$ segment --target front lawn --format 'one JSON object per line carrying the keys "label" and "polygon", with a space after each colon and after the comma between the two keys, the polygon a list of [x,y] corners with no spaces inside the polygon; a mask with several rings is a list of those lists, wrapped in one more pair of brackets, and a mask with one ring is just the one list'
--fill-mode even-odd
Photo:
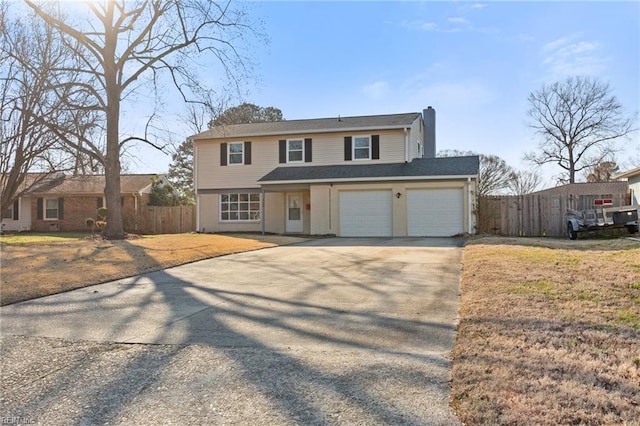
{"label": "front lawn", "polygon": [[144,236],[120,241],[92,239],[90,234],[51,233],[47,234],[24,233],[0,237],[1,262],[0,275],[0,303],[4,305],[108,281],[226,254],[303,241],[304,238],[267,235],[219,235],[187,233]]}
{"label": "front lawn", "polygon": [[570,424],[640,424],[640,244],[626,239],[569,241],[549,239],[479,238],[465,246],[459,328],[453,358],[452,404],[460,419],[468,425],[505,424],[565,425]]}

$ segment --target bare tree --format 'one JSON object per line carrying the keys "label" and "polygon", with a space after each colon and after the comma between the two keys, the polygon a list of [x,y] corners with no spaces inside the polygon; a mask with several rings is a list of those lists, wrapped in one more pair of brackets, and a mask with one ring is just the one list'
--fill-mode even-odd
{"label": "bare tree", "polygon": [[536,191],[540,186],[542,182],[541,176],[537,172],[533,171],[516,171],[513,175],[513,179],[510,180],[508,187],[513,194],[518,195],[523,195],[531,193]]}
{"label": "bare tree", "polygon": [[[120,131],[121,108],[124,99],[145,88],[158,92],[162,75],[168,76],[185,100],[201,89],[195,70],[199,65],[194,61],[203,55],[212,56],[234,82],[241,80],[247,72],[246,62],[236,46],[247,36],[255,33],[247,21],[247,16],[243,9],[232,7],[229,1],[220,4],[205,0],[108,1],[99,3],[89,2],[76,6],[87,8],[87,14],[80,23],[62,19],[31,0],[25,0],[26,4],[49,25],[55,29],[68,46],[79,45],[74,51],[82,65],[72,68],[79,73],[81,78],[71,81],[56,81],[54,86],[71,108],[97,111],[104,116],[105,128],[104,148],[76,135],[65,140],[74,148],[99,160],[104,169],[106,183],[105,190],[106,206],[109,211],[109,220],[104,231],[105,237],[113,239],[124,238],[123,223],[120,200],[121,157],[127,143],[137,141],[149,144],[160,150],[164,148],[144,135],[121,138]],[[80,96],[88,97],[82,102],[77,102]],[[78,144],[76,140],[83,140],[83,145]]]}
{"label": "bare tree", "polygon": [[88,124],[89,116],[69,111],[48,84],[53,70],[69,62],[70,51],[56,39],[54,33],[34,16],[14,16],[9,14],[8,4],[3,2],[0,6],[0,138],[2,143],[0,151],[0,187],[2,191],[0,199],[0,208],[4,211],[19,197],[59,172],[68,171],[73,167],[74,157],[62,148],[60,141],[43,122],[52,123],[66,132]]}
{"label": "bare tree", "polygon": [[528,98],[530,126],[541,139],[536,152],[527,153],[524,158],[536,165],[554,163],[566,171],[569,183],[575,183],[576,173],[601,162],[613,154],[616,150],[615,142],[629,135],[636,130],[633,126],[633,117],[626,115],[621,104],[612,93],[608,84],[586,77],[570,77],[563,81],[545,85],[540,89],[530,94]]}
{"label": "bare tree", "polygon": [[443,150],[438,152],[438,157],[446,157],[479,155],[479,177],[477,185],[477,192],[478,196],[483,196],[497,194],[508,188],[510,183],[514,178],[514,171],[512,167],[507,164],[505,160],[495,155],[478,154],[471,151],[451,150]]}

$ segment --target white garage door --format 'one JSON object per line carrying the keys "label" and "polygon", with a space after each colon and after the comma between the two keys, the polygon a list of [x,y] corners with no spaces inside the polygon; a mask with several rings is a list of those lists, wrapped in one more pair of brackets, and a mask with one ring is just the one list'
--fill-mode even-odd
{"label": "white garage door", "polygon": [[408,233],[409,236],[452,236],[463,232],[464,228],[464,224],[463,189],[416,189],[407,191]]}
{"label": "white garage door", "polygon": [[383,237],[392,236],[392,192],[389,190],[377,190],[373,191],[341,191],[339,197],[340,207],[340,236],[349,237]]}

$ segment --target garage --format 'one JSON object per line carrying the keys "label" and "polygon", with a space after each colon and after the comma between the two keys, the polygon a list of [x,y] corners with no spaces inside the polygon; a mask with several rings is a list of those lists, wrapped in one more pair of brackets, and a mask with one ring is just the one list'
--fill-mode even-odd
{"label": "garage", "polygon": [[407,217],[408,236],[426,236],[441,237],[459,234],[464,231],[464,202],[463,189],[412,189],[407,191]]}
{"label": "garage", "polygon": [[340,236],[349,237],[392,237],[392,194],[391,190],[369,190],[367,191],[340,191],[339,196],[340,224]]}

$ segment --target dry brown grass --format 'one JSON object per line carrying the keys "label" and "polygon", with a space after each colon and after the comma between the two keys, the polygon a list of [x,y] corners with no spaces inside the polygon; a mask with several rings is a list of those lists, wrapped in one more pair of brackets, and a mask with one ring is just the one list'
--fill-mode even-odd
{"label": "dry brown grass", "polygon": [[217,235],[192,233],[148,236],[120,241],[93,240],[89,238],[54,238],[29,234],[1,238],[0,303],[4,305],[116,279],[165,268],[221,255],[298,242],[305,239],[296,237],[249,235]]}
{"label": "dry brown grass", "polygon": [[465,246],[459,328],[453,358],[453,407],[466,425],[504,424],[566,425],[571,424],[640,424],[640,243],[624,239],[567,241],[546,239],[480,238]]}

